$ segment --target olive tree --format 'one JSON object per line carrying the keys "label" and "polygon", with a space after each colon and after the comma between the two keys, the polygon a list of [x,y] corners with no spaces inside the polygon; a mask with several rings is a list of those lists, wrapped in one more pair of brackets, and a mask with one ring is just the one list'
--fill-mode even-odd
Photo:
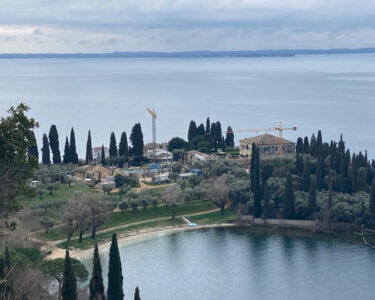
{"label": "olive tree", "polygon": [[179,205],[183,203],[184,197],[182,190],[180,186],[176,184],[169,186],[165,189],[164,194],[163,194],[166,205],[172,209],[172,220],[175,220],[176,210]]}
{"label": "olive tree", "polygon": [[227,179],[226,176],[219,176],[221,177],[216,177],[210,178],[207,182],[207,188],[206,192],[207,196],[216,206],[220,208],[221,214],[222,215],[224,215],[224,211],[225,207],[229,202],[229,187],[227,183]]}

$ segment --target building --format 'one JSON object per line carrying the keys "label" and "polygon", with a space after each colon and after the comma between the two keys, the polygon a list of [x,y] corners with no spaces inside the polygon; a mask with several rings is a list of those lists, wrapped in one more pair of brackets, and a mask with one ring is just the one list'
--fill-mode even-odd
{"label": "building", "polygon": [[[92,148],[93,154],[93,159],[96,160],[101,160],[101,155],[102,147],[100,146],[101,147],[96,147]],[[109,151],[107,147],[104,147],[105,158],[106,157],[110,156],[109,155]]]}
{"label": "building", "polygon": [[203,153],[195,150],[192,150],[187,152],[185,157],[187,162],[195,163],[193,162],[197,161],[215,160],[216,156]]}
{"label": "building", "polygon": [[[260,156],[267,155],[274,155],[278,154],[280,141],[279,142],[279,137],[274,136],[266,133],[264,134],[249,138],[246,138],[239,141],[240,155],[246,157],[251,156],[252,150],[252,144],[254,143],[259,150]],[[295,143],[291,141],[285,139],[281,139],[282,151],[283,154],[291,153],[295,153]]]}
{"label": "building", "polygon": [[[155,149],[155,158],[160,160],[171,160],[173,155],[172,154],[172,153],[167,150],[163,149]],[[148,149],[147,152],[147,157],[152,158],[154,158],[153,155],[153,151],[152,149]]]}

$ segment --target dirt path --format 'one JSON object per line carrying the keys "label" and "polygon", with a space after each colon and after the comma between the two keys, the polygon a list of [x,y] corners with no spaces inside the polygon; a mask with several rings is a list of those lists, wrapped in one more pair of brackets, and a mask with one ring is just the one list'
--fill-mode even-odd
{"label": "dirt path", "polygon": [[132,189],[134,190],[132,191],[139,192],[146,189],[151,189],[164,187],[171,186],[175,185],[176,183],[163,184],[152,186],[148,185],[141,181],[139,181],[140,187]]}

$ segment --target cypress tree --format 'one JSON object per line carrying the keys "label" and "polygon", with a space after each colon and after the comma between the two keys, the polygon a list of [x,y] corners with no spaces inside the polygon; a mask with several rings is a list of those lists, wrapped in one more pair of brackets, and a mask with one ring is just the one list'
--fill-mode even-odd
{"label": "cypress tree", "polygon": [[371,183],[370,196],[370,212],[373,214],[375,214],[375,178],[374,178]]}
{"label": "cypress tree", "polygon": [[307,135],[304,139],[303,148],[303,152],[304,154],[308,154],[309,152],[309,141]]}
{"label": "cypress tree", "polygon": [[254,142],[252,145],[252,150],[250,164],[250,189],[254,194],[255,192],[255,177],[256,153],[256,147]]}
{"label": "cypress tree", "polygon": [[56,126],[54,125],[52,125],[49,132],[49,140],[50,146],[52,153],[53,157],[52,160],[54,164],[60,164],[61,162],[61,157],[59,147],[59,137]]}
{"label": "cypress tree", "polygon": [[105,155],[105,150],[104,145],[102,145],[101,152],[101,161],[102,165],[105,165],[106,164]]}
{"label": "cypress tree", "polygon": [[211,132],[210,136],[211,140],[211,147],[215,150],[213,151],[217,152],[217,128],[216,123],[212,123],[211,126]]}
{"label": "cypress tree", "polygon": [[216,130],[217,142],[218,144],[222,144],[222,131],[221,124],[218,120],[216,123]]}
{"label": "cypress tree", "polygon": [[112,132],[110,136],[109,152],[109,156],[112,157],[117,157],[118,155],[117,143],[116,140],[114,132]]}
{"label": "cypress tree", "polygon": [[316,148],[317,144],[315,134],[313,133],[311,138],[310,141],[309,153],[314,157],[316,156]]}
{"label": "cypress tree", "polygon": [[310,185],[311,170],[309,161],[307,160],[306,159],[304,166],[302,177],[302,183],[301,185],[302,191],[307,192],[309,191]]}
{"label": "cypress tree", "polygon": [[322,158],[319,158],[317,162],[316,177],[316,188],[319,192],[320,191],[324,188],[324,162]]}
{"label": "cypress tree", "polygon": [[321,130],[318,131],[318,132],[316,144],[316,157],[323,157],[323,144]]}
{"label": "cypress tree", "polygon": [[8,247],[5,247],[5,251],[4,264],[5,270],[6,272],[10,271],[11,267],[10,256]]}
{"label": "cypress tree", "polygon": [[46,134],[43,134],[43,146],[41,150],[42,152],[42,163],[46,165],[50,164],[51,163],[50,158],[50,151],[48,139]]}
{"label": "cypress tree", "polygon": [[141,300],[139,292],[139,290],[138,285],[135,290],[134,299],[135,300]]}
{"label": "cypress tree", "polygon": [[195,121],[191,120],[189,125],[188,134],[188,142],[190,143],[192,140],[196,135],[197,131],[197,127]]}
{"label": "cypress tree", "polygon": [[298,137],[296,145],[296,153],[299,154],[303,153],[303,147],[304,147],[302,138],[300,137]]}
{"label": "cypress tree", "polygon": [[205,134],[205,128],[203,123],[201,123],[197,128],[197,136],[201,136]]}
{"label": "cypress tree", "polygon": [[270,217],[270,208],[269,204],[270,198],[269,190],[268,186],[267,181],[265,181],[264,186],[263,198],[263,202],[262,217],[266,219]]}
{"label": "cypress tree", "polygon": [[91,277],[89,288],[90,286],[90,300],[105,300],[105,293],[102,274],[102,269],[98,250],[98,246],[96,242],[94,250],[93,264],[93,268],[92,279]]}
{"label": "cypress tree", "polygon": [[303,160],[299,153],[297,153],[296,158],[296,172],[298,176],[301,176],[303,172],[304,167],[303,162]]}
{"label": "cypress tree", "polygon": [[259,151],[256,147],[255,150],[255,160],[254,179],[254,186],[253,184],[254,192],[254,217],[258,218],[261,217],[262,210],[261,205],[261,201],[260,182],[260,166]]}
{"label": "cypress tree", "polygon": [[116,235],[117,234],[113,233],[109,256],[109,264],[108,281],[107,300],[120,300],[124,298],[123,287],[123,279],[121,263]]}
{"label": "cypress tree", "polygon": [[36,140],[35,136],[34,131],[31,131],[32,134],[31,139],[32,146],[28,149],[28,153],[29,157],[32,156],[38,161],[39,161],[39,154]]}
{"label": "cypress tree", "polygon": [[228,148],[230,148],[234,147],[234,136],[233,131],[231,127],[232,126],[228,126],[226,134],[225,143]]}
{"label": "cypress tree", "polygon": [[66,137],[65,147],[64,148],[63,163],[66,164],[70,163],[71,162],[70,147],[68,139],[68,137]]}
{"label": "cypress tree", "polygon": [[287,219],[293,219],[295,215],[295,198],[292,181],[291,174],[289,173],[287,177],[284,194],[283,205],[283,210],[284,218]]}
{"label": "cypress tree", "polygon": [[70,259],[68,250],[66,250],[65,262],[64,267],[63,280],[61,292],[62,298],[64,300],[75,300],[77,299],[77,295],[76,278],[72,268],[71,260]]}
{"label": "cypress tree", "polygon": [[133,126],[132,131],[130,136],[130,140],[132,144],[133,162],[137,165],[139,165],[143,160],[143,151],[144,145],[142,129],[140,123],[137,123]]}
{"label": "cypress tree", "polygon": [[310,182],[309,194],[308,209],[309,216],[312,217],[313,215],[317,210],[317,206],[316,191],[316,187],[315,178],[314,175]]}
{"label": "cypress tree", "polygon": [[86,164],[88,164],[93,161],[92,143],[91,134],[91,133],[89,129],[88,136],[86,147]]}
{"label": "cypress tree", "polygon": [[73,127],[72,127],[70,135],[70,147],[69,151],[70,157],[70,162],[74,164],[78,164],[78,155],[76,151],[76,144],[75,135]]}
{"label": "cypress tree", "polygon": [[211,129],[210,125],[210,121],[209,117],[207,117],[206,122],[206,134],[210,135]]}
{"label": "cypress tree", "polygon": [[119,145],[119,156],[127,159],[129,155],[128,144],[126,132],[122,132]]}

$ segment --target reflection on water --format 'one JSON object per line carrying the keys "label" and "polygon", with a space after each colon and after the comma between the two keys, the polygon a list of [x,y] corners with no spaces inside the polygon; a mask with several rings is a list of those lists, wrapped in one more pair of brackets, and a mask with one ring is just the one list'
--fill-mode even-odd
{"label": "reflection on water", "polygon": [[[374,299],[375,271],[375,251],[364,247],[348,244],[328,236],[296,231],[264,229],[218,228],[182,232],[168,235],[120,247],[123,266],[125,290],[128,298],[132,295],[135,287],[139,285],[143,299],[297,299]],[[105,280],[108,266],[108,250],[101,252]],[[91,257],[86,257],[84,263],[91,269]]]}

